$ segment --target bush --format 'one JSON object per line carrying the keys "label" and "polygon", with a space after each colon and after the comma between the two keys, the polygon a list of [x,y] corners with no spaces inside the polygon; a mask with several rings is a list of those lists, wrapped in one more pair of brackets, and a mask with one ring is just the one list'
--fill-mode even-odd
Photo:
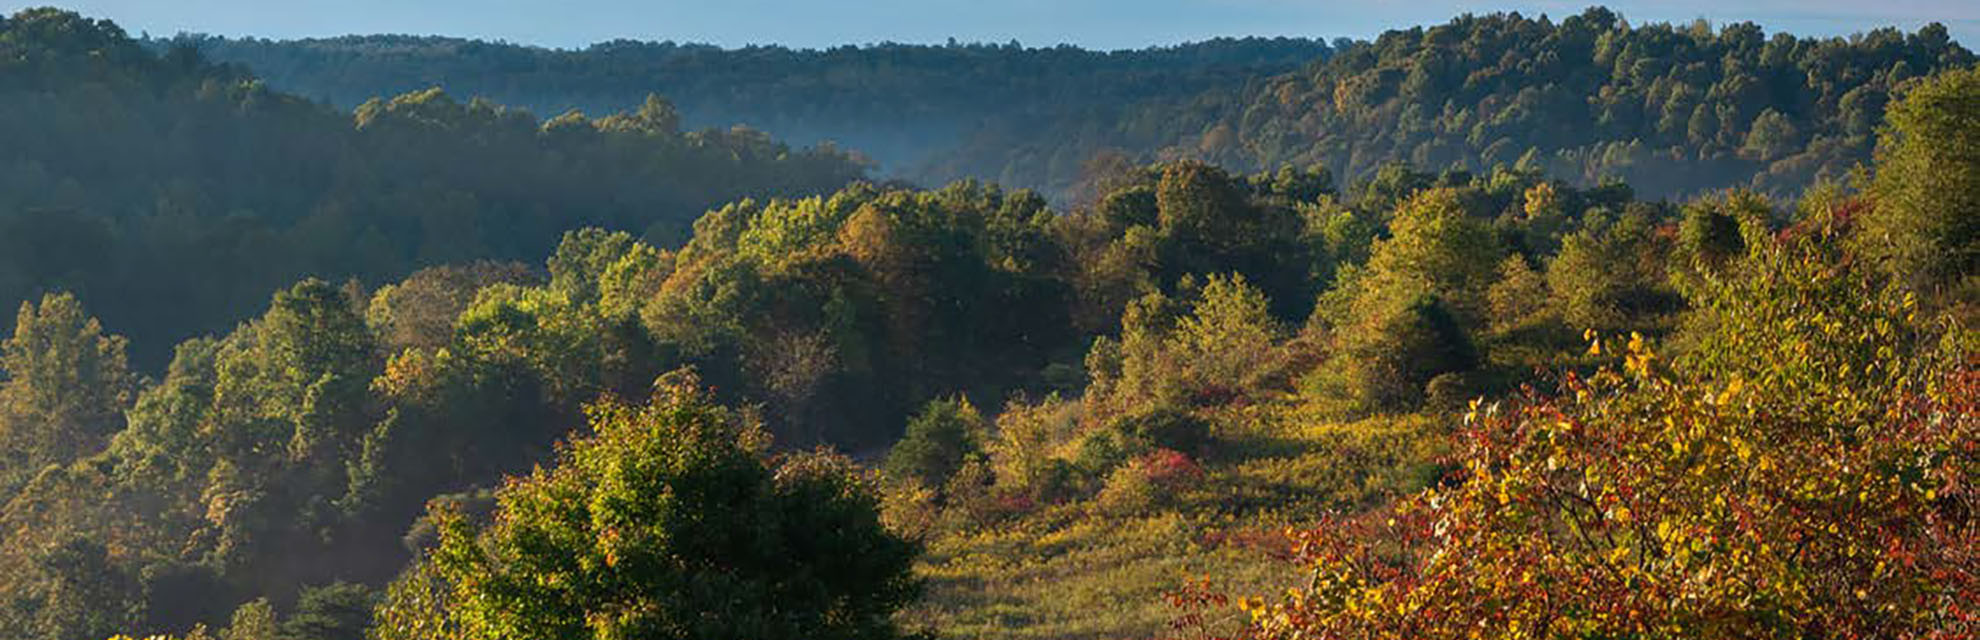
{"label": "bush", "polygon": [[1070,442],[1078,424],[1079,404],[1061,399],[1055,395],[1035,404],[1012,402],[996,420],[997,436],[990,448],[990,461],[998,489],[1025,494],[1037,500],[1046,500],[1069,479],[1069,469],[1056,469],[1066,463],[1056,458],[1059,448]]}
{"label": "bush", "polygon": [[457,628],[465,637],[552,638],[601,637],[641,638],[679,636],[682,621],[691,621],[693,637],[792,637],[876,640],[900,636],[893,613],[918,596],[920,586],[910,567],[919,547],[881,528],[878,499],[850,459],[827,454],[799,454],[766,460],[767,437],[749,413],[715,405],[692,375],[672,374],[662,379],[650,405],[634,407],[609,399],[591,407],[592,433],[560,449],[556,463],[507,483],[499,492],[495,522],[478,528],[454,513],[439,516],[440,544],[423,560],[444,587],[441,606],[432,607],[421,590],[396,587],[382,610],[379,640],[432,637],[416,629]]}
{"label": "bush", "polygon": [[1177,494],[1200,485],[1205,476],[1204,470],[1187,454],[1168,449],[1157,449],[1114,471],[1109,477],[1106,485],[1096,498],[1096,506],[1103,512],[1118,515],[1136,514],[1176,504]]}
{"label": "bush", "polygon": [[1189,412],[1171,407],[1160,407],[1116,418],[1110,427],[1152,447],[1187,452],[1200,452],[1209,441],[1209,427],[1205,422]]}
{"label": "bush", "polygon": [[1476,395],[1474,377],[1464,373],[1450,372],[1434,376],[1425,387],[1425,408],[1437,411],[1455,411],[1463,408]]}
{"label": "bush", "polygon": [[967,459],[982,455],[985,428],[983,419],[977,410],[964,398],[931,401],[910,421],[905,435],[890,451],[884,463],[886,477],[897,483],[913,482],[932,489],[942,487]]}
{"label": "bush", "polygon": [[1129,461],[1138,443],[1133,442],[1120,429],[1109,427],[1088,432],[1078,441],[1072,462],[1074,468],[1083,478],[1095,479],[1104,478],[1113,471]]}

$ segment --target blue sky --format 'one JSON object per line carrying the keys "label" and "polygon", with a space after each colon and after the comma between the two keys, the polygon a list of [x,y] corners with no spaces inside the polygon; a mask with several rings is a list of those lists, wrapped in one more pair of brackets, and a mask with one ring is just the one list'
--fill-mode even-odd
{"label": "blue sky", "polygon": [[[166,36],[180,31],[283,38],[368,33],[442,34],[567,48],[615,38],[706,42],[730,46],[765,42],[808,47],[877,42],[1007,41],[1014,38],[1030,46],[1069,43],[1098,48],[1133,48],[1227,35],[1288,35],[1322,37],[1367,37],[1389,28],[1441,22],[1457,14],[1509,10],[1558,16],[1577,13],[1592,1],[1479,3],[1436,0],[395,0],[73,0],[60,6],[115,20],[131,31]],[[1633,21],[1755,21],[1772,31],[1841,36],[1885,24],[1910,29],[1935,20],[1947,24],[1957,39],[1971,47],[1980,42],[1980,0],[1613,0],[1607,4]],[[43,3],[0,2],[8,10]]]}

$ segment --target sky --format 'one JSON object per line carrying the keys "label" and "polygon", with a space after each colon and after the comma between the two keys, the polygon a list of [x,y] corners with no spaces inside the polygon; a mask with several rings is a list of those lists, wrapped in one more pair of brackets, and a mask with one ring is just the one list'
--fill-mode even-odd
{"label": "sky", "polygon": [[[951,38],[966,42],[1020,42],[1034,47],[1067,43],[1098,49],[1138,48],[1225,36],[1371,37],[1387,29],[1441,23],[1459,14],[1504,11],[1560,17],[1577,13],[1596,0],[1567,2],[1400,0],[71,0],[58,6],[114,20],[130,32],[166,36],[183,32],[285,38],[387,33],[447,35],[567,48],[618,38],[708,43],[726,46],[765,44],[811,47],[882,42],[939,43]],[[1772,31],[1824,36],[1846,35],[1882,25],[1910,30],[1934,21],[1946,24],[1956,39],[1972,48],[1980,43],[1980,0],[1611,0],[1606,4],[1633,22],[1686,22],[1703,17],[1716,23],[1753,21]],[[22,3],[0,0],[6,12],[62,0]]]}

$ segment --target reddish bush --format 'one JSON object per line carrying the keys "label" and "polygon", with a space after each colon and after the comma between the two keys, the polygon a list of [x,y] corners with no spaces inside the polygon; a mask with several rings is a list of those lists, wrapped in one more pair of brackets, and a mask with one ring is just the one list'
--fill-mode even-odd
{"label": "reddish bush", "polygon": [[1171,491],[1195,487],[1204,477],[1205,473],[1202,467],[1186,453],[1168,449],[1158,449],[1139,458],[1136,463],[1149,483],[1162,489]]}

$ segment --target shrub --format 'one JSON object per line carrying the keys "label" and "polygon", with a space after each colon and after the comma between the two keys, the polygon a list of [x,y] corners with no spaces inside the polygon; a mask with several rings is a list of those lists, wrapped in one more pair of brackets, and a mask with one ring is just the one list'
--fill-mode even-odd
{"label": "shrub", "polygon": [[1200,452],[1209,440],[1208,425],[1190,412],[1171,407],[1159,407],[1115,418],[1111,427],[1152,447],[1188,452]]}
{"label": "shrub", "polygon": [[850,460],[826,454],[802,454],[766,460],[767,437],[749,414],[715,405],[690,375],[664,377],[650,406],[631,406],[608,400],[591,407],[593,433],[561,448],[556,464],[509,482],[499,492],[495,522],[478,528],[454,513],[440,516],[440,542],[424,561],[444,588],[442,606],[432,607],[423,590],[396,586],[381,613],[380,640],[426,637],[419,629],[454,628],[466,637],[515,638],[785,637],[883,639],[899,636],[892,614],[919,594],[919,583],[910,570],[917,547],[880,527],[878,500]]}
{"label": "shrub", "polygon": [[890,451],[884,463],[887,478],[898,483],[910,482],[938,489],[970,458],[982,455],[985,426],[982,417],[966,398],[959,398],[930,401],[910,422],[905,435]]}
{"label": "shrub", "polygon": [[[1023,493],[1035,499],[1046,500],[1051,492],[1069,480],[1069,469],[1054,469],[1066,463],[1056,458],[1058,449],[1071,440],[1077,424],[1079,405],[1053,395],[1034,405],[1013,401],[996,420],[997,436],[990,447],[989,456],[999,490]],[[1054,478],[1060,473],[1068,476]]]}
{"label": "shrub", "polygon": [[1622,348],[1589,350],[1623,355],[1621,366],[1565,381],[1558,397],[1527,396],[1480,407],[1459,434],[1455,477],[1389,511],[1325,523],[1303,535],[1301,549],[1310,582],[1280,603],[1247,602],[1264,638],[1943,638],[1968,637],[1980,617],[1964,603],[1980,601],[1973,473],[1980,468],[1980,357],[1947,346],[1965,330],[1920,319],[1917,299],[1875,278],[1825,237],[1760,249],[1746,259],[1747,277],[1703,280],[1691,327],[1695,348],[1666,366],[1637,335]]}
{"label": "shrub", "polygon": [[1071,464],[1082,480],[1095,485],[1100,484],[1109,474],[1129,461],[1139,444],[1130,440],[1123,432],[1115,428],[1094,429],[1083,435],[1077,444]]}
{"label": "shrub", "polygon": [[1204,470],[1187,454],[1168,449],[1157,449],[1114,471],[1096,499],[1096,507],[1103,512],[1118,515],[1130,515],[1173,505],[1178,493],[1198,486],[1206,476]]}

